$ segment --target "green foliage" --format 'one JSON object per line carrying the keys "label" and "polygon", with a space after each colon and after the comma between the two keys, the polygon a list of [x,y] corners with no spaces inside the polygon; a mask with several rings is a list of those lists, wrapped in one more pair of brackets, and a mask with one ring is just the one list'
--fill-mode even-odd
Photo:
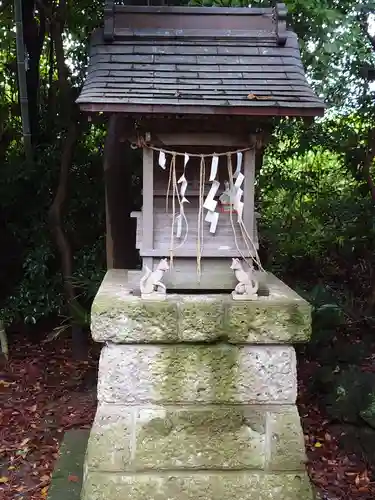
{"label": "green foliage", "polygon": [[332,371],[327,367],[321,369],[317,375],[316,382],[318,390],[323,391],[327,410],[329,417],[335,420],[355,424],[359,424],[365,421],[372,427],[375,422],[375,394],[374,390],[375,374],[361,371],[358,367],[350,365],[343,370],[337,369]]}
{"label": "green foliage", "polygon": [[[18,150],[10,151],[8,161],[3,167],[3,174],[0,178],[0,196],[6,209],[4,215],[7,222],[7,230],[19,244],[21,249],[18,256],[19,266],[17,276],[9,276],[12,286],[12,291],[3,302],[2,315],[6,321],[17,319],[33,323],[42,317],[52,314],[62,314],[63,306],[63,286],[60,268],[60,259],[52,240],[48,220],[48,211],[51,204],[58,179],[58,170],[60,158],[59,140],[52,145],[39,145],[40,154],[39,159],[32,165],[25,165]],[[73,245],[75,274],[80,280],[85,279],[90,283],[98,282],[104,268],[104,192],[102,180],[102,162],[97,150],[103,140],[103,130],[87,136],[78,146],[74,163],[71,170],[69,208],[65,223],[65,228]],[[84,303],[88,303],[95,293],[95,287],[86,286]],[[7,248],[7,252],[13,252],[14,248]]]}

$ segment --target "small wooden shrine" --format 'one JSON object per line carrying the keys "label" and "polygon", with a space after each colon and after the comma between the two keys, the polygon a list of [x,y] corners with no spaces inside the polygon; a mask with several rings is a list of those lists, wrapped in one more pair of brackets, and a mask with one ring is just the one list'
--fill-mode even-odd
{"label": "small wooden shrine", "polygon": [[[251,275],[253,261],[259,269],[257,222],[254,196],[256,172],[261,163],[264,147],[277,117],[312,117],[323,113],[324,105],[307,83],[301,61],[297,37],[287,26],[285,4],[278,4],[273,8],[233,8],[137,7],[106,1],[104,29],[96,30],[92,39],[88,75],[78,102],[82,110],[92,113],[103,112],[121,119],[116,129],[117,140],[129,140],[134,148],[143,148],[143,210],[131,214],[137,221],[136,244],[142,258],[145,274],[140,283],[142,295],[163,298],[165,287],[172,289],[230,289],[239,280],[233,298],[253,296],[257,286]],[[119,227],[112,237],[113,247],[124,237]]]}
{"label": "small wooden shrine", "polygon": [[[265,146],[277,118],[321,116],[324,106],[306,82],[295,33],[286,27],[286,9],[282,3],[273,8],[233,8],[137,7],[106,2],[104,29],[94,32],[87,78],[78,101],[82,110],[91,113],[104,112],[110,116],[104,159],[106,194],[108,270],[90,309],[92,338],[104,344],[99,363],[97,410],[86,450],[81,500],[313,500],[315,496],[306,471],[305,444],[296,402],[297,392],[296,355],[292,344],[308,341],[311,331],[311,309],[308,303],[270,273],[264,273],[258,255],[256,179]],[[127,201],[133,197],[121,175],[128,165],[129,145],[143,154],[143,205],[141,211],[132,213]],[[125,239],[130,239],[129,222],[137,222],[135,244],[143,261],[143,270],[135,270],[123,260]]]}

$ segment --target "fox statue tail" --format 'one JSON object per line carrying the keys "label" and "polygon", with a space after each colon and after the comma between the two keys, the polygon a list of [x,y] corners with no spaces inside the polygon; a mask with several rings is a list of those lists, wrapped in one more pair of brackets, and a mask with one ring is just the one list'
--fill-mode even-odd
{"label": "fox statue tail", "polygon": [[144,286],[145,283],[151,274],[152,272],[148,266],[146,265],[144,266],[145,270],[145,275],[141,278],[140,282],[140,286],[141,292],[143,292]]}

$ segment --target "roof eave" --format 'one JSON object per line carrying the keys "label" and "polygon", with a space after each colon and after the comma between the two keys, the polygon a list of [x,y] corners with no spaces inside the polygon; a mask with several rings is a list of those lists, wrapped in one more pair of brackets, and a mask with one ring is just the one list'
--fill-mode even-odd
{"label": "roof eave", "polygon": [[274,107],[270,106],[238,106],[234,107],[226,106],[168,105],[152,104],[136,105],[117,103],[92,103],[78,102],[81,111],[89,113],[122,113],[130,115],[155,114],[188,115],[226,115],[248,117],[254,116],[275,117],[316,117],[324,115],[325,108],[324,104],[319,104],[309,107],[287,106],[289,107],[278,106]]}

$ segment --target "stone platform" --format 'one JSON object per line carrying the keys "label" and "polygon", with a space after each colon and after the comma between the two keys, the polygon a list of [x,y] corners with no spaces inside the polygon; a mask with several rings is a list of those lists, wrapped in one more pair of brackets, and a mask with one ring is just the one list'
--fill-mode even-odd
{"label": "stone platform", "polygon": [[99,404],[87,449],[82,500],[233,500],[313,500],[313,494],[305,469],[304,439],[295,402],[297,393],[295,351],[289,344],[308,340],[310,332],[310,308],[307,303],[272,275],[267,275],[270,295],[255,302],[239,302],[226,295],[169,295],[165,302],[144,302],[134,293],[123,271],[109,271],[104,280],[92,307],[92,335],[98,341],[107,341],[100,358],[98,393]]}

